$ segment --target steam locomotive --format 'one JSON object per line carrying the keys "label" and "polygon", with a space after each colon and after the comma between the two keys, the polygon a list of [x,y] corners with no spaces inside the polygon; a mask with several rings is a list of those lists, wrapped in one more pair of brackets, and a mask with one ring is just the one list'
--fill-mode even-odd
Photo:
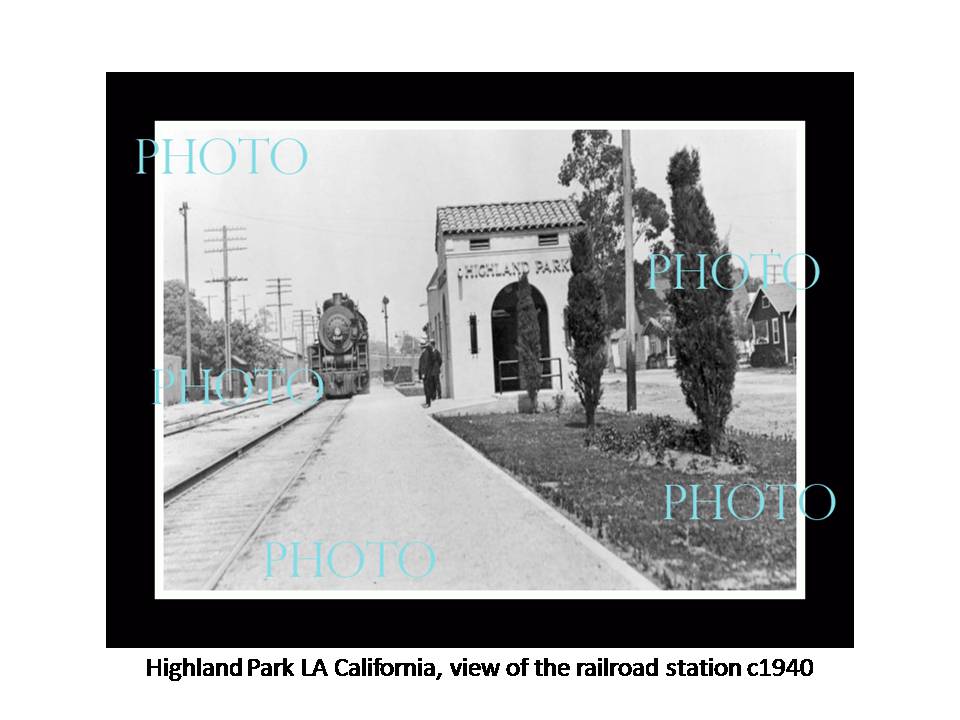
{"label": "steam locomotive", "polygon": [[[310,366],[322,378],[325,398],[349,397],[355,394],[365,394],[370,392],[369,379],[368,333],[367,319],[359,311],[357,304],[344,293],[334,293],[331,298],[324,301],[321,311],[318,307],[318,341],[310,347]],[[316,377],[311,375],[313,383],[317,384]]]}

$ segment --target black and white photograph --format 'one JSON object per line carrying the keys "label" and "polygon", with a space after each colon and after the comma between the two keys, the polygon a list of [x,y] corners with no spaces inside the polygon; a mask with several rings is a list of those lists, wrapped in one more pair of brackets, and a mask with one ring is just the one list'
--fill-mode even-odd
{"label": "black and white photograph", "polygon": [[829,482],[804,478],[805,295],[819,291],[820,263],[804,250],[804,122],[463,123],[161,122],[136,147],[139,170],[155,176],[156,361],[154,376],[157,598],[355,597],[518,598],[804,598],[804,519],[824,520],[837,504]]}
{"label": "black and white photograph", "polygon": [[104,718],[347,716],[379,718],[665,716],[670,717],[943,716],[953,672],[950,490],[952,433],[951,217],[957,188],[951,24],[942,8],[804,4],[442,3],[170,3],[159,6],[15,6],[9,22],[5,170],[6,411],[4,467],[7,606],[4,677],[12,715],[62,718],[89,706]]}

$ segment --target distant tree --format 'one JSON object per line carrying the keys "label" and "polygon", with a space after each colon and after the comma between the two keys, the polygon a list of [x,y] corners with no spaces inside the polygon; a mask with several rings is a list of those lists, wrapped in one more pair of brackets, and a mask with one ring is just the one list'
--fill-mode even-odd
{"label": "distant tree", "polygon": [[[194,382],[202,380],[199,370],[209,368],[212,376],[218,375],[225,367],[225,354],[224,321],[212,322],[206,307],[195,298],[191,296],[191,328],[194,369]],[[232,354],[248,362],[253,369],[279,368],[280,364],[280,354],[276,346],[266,340],[261,322],[252,327],[238,320],[231,323],[231,336]],[[181,280],[169,280],[164,283],[164,353],[181,356],[181,361],[185,364],[185,286]]]}
{"label": "distant tree", "polygon": [[[279,348],[263,336],[257,328],[245,325],[241,320],[231,321],[231,351],[234,356],[242,359],[253,369],[279,368],[282,364]],[[225,367],[225,324],[222,320],[210,324],[206,329],[203,340],[205,351],[205,367],[210,367],[214,376],[220,373]]]}
{"label": "distant tree", "polygon": [[[591,235],[594,248],[598,280],[601,284],[607,304],[607,330],[624,326],[624,277],[624,260],[621,242],[623,235],[622,149],[614,144],[611,134],[605,130],[577,130],[572,133],[572,148],[562,163],[558,179],[564,187],[571,187],[575,182],[582,190],[572,197]],[[669,224],[669,217],[664,202],[647,188],[635,188],[632,197],[636,227],[633,234],[634,241],[641,239],[636,230],[642,229],[643,239],[651,243],[650,252],[663,252],[666,246],[657,239]],[[643,301],[649,296],[638,296],[638,300]]]}
{"label": "distant tree", "polygon": [[737,340],[744,342],[752,339],[752,324],[747,315],[749,308],[749,301],[747,295],[736,295],[732,297],[730,304],[730,313],[734,334]]}
{"label": "distant tree", "polygon": [[265,307],[260,307],[257,311],[254,320],[254,325],[261,334],[268,335],[272,328],[273,324],[273,320],[269,309]]}
{"label": "distant tree", "polygon": [[[705,282],[706,289],[701,290],[696,280],[685,284],[685,289],[671,289],[666,296],[675,320],[674,338],[676,357],[676,369],[687,404],[699,420],[710,454],[716,452],[722,439],[726,420],[732,408],[732,393],[737,365],[734,335],[728,304],[732,293],[719,287],[708,278]],[[714,218],[706,203],[700,180],[700,160],[698,152],[682,149],[671,158],[667,178],[671,191],[672,226],[675,253],[682,253],[689,267],[696,267],[697,255],[704,254],[707,273],[717,258],[728,250],[718,239]],[[724,287],[731,287],[734,280],[728,256],[717,265],[717,278]]]}
{"label": "distant tree", "polygon": [[517,303],[518,325],[518,340],[517,344],[520,386],[525,391],[532,404],[532,412],[536,412],[538,391],[540,387],[542,371],[541,362],[540,327],[538,315],[531,291],[527,273],[523,273],[518,283],[518,299]]}
{"label": "distant tree", "polygon": [[589,230],[576,232],[571,238],[571,266],[572,274],[568,286],[568,302],[565,312],[566,324],[573,344],[572,355],[575,366],[575,373],[572,377],[574,387],[584,408],[588,428],[593,428],[595,423],[595,412],[602,395],[601,377],[606,363],[606,305],[604,293],[597,275],[594,248]]}
{"label": "distant tree", "polygon": [[[186,321],[185,284],[179,280],[166,280],[164,286],[164,354],[178,355],[184,368],[186,360]],[[208,357],[205,353],[204,337],[209,331],[211,320],[204,305],[191,294],[191,316],[192,358],[194,366],[195,378],[200,377],[195,373],[200,365],[207,366]]]}

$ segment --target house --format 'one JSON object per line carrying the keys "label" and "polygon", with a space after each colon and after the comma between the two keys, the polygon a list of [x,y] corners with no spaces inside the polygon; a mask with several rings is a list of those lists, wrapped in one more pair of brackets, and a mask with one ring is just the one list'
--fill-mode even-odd
{"label": "house", "polygon": [[[659,276],[655,278],[655,289],[644,293],[643,307],[647,309],[646,313],[642,312],[640,306],[634,308],[634,317],[636,360],[636,369],[641,370],[649,367],[668,367],[673,365],[674,357],[672,344],[666,327],[671,323],[671,315],[666,303],[666,294],[670,287],[670,279]],[[627,348],[624,328],[612,332],[608,339],[608,369],[625,369]]]}
{"label": "house", "polygon": [[[667,367],[672,366],[675,358],[671,341],[668,332],[658,318],[649,318],[646,322],[636,321],[637,330],[636,335],[636,366],[637,370]],[[624,369],[626,365],[627,342],[625,329],[618,329],[609,335],[609,361],[608,365],[614,369]]]}
{"label": "house", "polygon": [[778,283],[759,288],[746,316],[752,324],[753,341],[755,346],[769,344],[780,349],[788,363],[796,356],[796,289],[785,283]]}
{"label": "house", "polygon": [[[284,344],[282,348],[277,340],[270,338],[264,338],[265,343],[280,355],[280,361],[276,370],[279,370],[278,376],[284,382],[291,375],[306,366],[305,359],[298,349],[290,347],[287,342],[292,340],[294,344],[298,343],[299,338],[284,338]],[[302,372],[293,381],[297,383],[309,381],[309,377],[306,381]]]}

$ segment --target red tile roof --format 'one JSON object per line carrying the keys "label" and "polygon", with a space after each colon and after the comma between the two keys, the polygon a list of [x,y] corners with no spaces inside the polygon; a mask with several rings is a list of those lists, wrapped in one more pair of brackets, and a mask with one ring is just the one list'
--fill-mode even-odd
{"label": "red tile roof", "polygon": [[441,207],[437,209],[438,232],[445,235],[496,232],[519,230],[574,227],[584,224],[571,200],[564,199],[545,201],[487,204],[450,207]]}

